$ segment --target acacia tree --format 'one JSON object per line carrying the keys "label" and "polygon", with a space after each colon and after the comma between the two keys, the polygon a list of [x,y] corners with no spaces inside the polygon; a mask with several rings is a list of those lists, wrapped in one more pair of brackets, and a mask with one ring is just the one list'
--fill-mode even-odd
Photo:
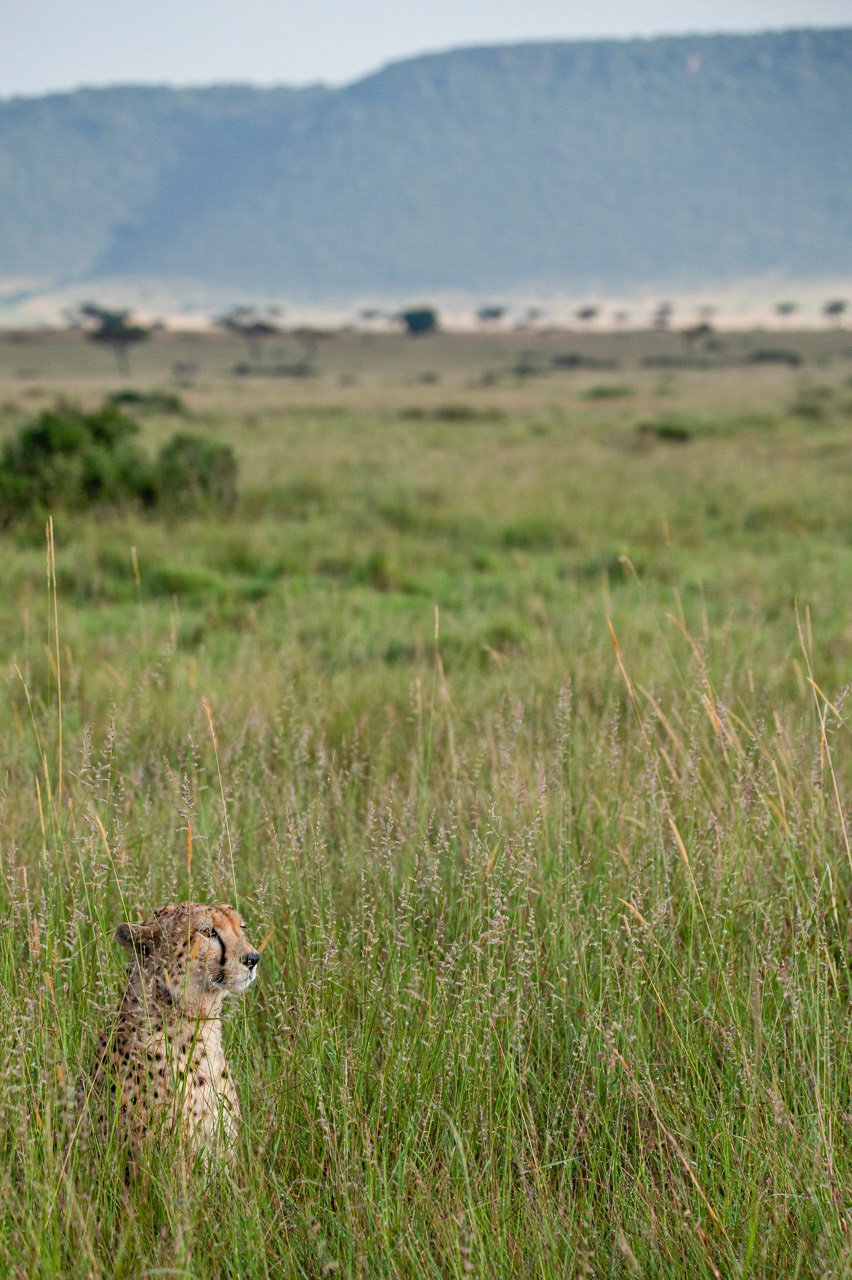
{"label": "acacia tree", "polygon": [[687,347],[691,348],[701,340],[710,337],[714,331],[712,326],[708,321],[703,321],[695,325],[686,327],[681,330],[681,335]]}
{"label": "acacia tree", "polygon": [[842,324],[842,319],[848,308],[848,304],[846,300],[842,299],[831,299],[825,303],[822,309],[824,314],[829,320],[833,320],[839,328]]}
{"label": "acacia tree", "polygon": [[583,323],[591,323],[596,319],[599,313],[598,307],[594,305],[583,305],[575,310],[575,317]]}
{"label": "acacia tree", "polygon": [[665,330],[669,328],[674,307],[671,302],[665,301],[658,304],[653,314],[652,320],[655,328]]}
{"label": "acacia tree", "polygon": [[289,335],[298,345],[300,349],[300,358],[288,368],[292,376],[312,376],[315,370],[315,359],[319,342],[330,340],[331,336],[329,332],[307,326],[303,326],[291,331]]}
{"label": "acacia tree", "polygon": [[506,306],[501,304],[484,304],[477,309],[477,318],[480,324],[486,327],[498,324],[503,319],[506,314],[507,310]]}
{"label": "acacia tree", "polygon": [[120,375],[127,377],[131,377],[130,348],[148,339],[151,329],[140,324],[130,322],[131,311],[127,310],[110,310],[93,303],[85,303],[79,309],[79,314],[88,329],[88,336],[91,341],[97,342],[112,349],[116,358]]}
{"label": "acacia tree", "polygon": [[278,308],[270,308],[264,314],[249,306],[237,306],[216,321],[217,326],[237,335],[246,342],[249,360],[262,361],[262,344],[264,340],[280,334],[281,330],[277,322]]}
{"label": "acacia tree", "polygon": [[380,321],[387,320],[388,318],[385,312],[380,308],[372,306],[368,306],[360,309],[358,316],[360,322],[366,324],[374,324]]}

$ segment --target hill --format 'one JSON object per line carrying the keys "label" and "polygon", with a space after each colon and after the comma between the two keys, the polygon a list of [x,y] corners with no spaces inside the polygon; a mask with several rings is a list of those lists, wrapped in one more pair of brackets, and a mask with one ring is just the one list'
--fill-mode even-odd
{"label": "hill", "polygon": [[319,297],[367,291],[496,290],[527,286],[610,287],[644,282],[691,283],[765,273],[803,278],[852,271],[852,131],[848,126],[852,86],[852,29],[754,35],[544,44],[459,50],[398,63],[343,89],[114,88],[0,103],[0,278],[36,280],[43,287],[119,278],[198,281],[227,288]]}

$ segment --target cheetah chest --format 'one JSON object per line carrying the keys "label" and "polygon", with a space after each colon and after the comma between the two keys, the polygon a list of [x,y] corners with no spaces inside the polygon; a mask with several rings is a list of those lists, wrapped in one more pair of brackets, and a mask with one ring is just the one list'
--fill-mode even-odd
{"label": "cheetah chest", "polygon": [[158,1067],[158,1080],[162,1080],[170,1104],[168,1108],[184,1134],[194,1144],[211,1148],[222,1142],[230,1142],[236,1135],[240,1114],[239,1102],[223,1054],[218,1021],[213,1029],[177,1038],[168,1043],[159,1037],[149,1048],[149,1061],[153,1047]]}

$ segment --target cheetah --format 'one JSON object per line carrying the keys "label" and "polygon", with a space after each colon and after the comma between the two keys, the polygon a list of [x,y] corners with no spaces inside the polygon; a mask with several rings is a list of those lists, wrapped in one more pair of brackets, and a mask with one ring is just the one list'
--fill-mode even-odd
{"label": "cheetah", "polygon": [[260,956],[250,943],[239,915],[231,906],[185,903],[165,906],[144,923],[118,925],[114,937],[130,954],[128,982],[113,1028],[99,1043],[90,1080],[79,1083],[78,1100],[90,1127],[108,1135],[115,1125],[134,1159],[152,1137],[174,1135],[186,1153],[208,1156],[231,1145],[239,1129],[240,1105],[222,1048],[221,1013],[226,997],[242,995],[255,980]]}

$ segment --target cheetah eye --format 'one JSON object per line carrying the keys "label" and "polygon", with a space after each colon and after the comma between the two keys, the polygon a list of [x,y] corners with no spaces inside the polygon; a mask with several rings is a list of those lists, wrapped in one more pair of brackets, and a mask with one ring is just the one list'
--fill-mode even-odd
{"label": "cheetah eye", "polygon": [[202,936],[209,938],[216,936],[216,932],[214,928],[210,926],[199,928],[198,933]]}

